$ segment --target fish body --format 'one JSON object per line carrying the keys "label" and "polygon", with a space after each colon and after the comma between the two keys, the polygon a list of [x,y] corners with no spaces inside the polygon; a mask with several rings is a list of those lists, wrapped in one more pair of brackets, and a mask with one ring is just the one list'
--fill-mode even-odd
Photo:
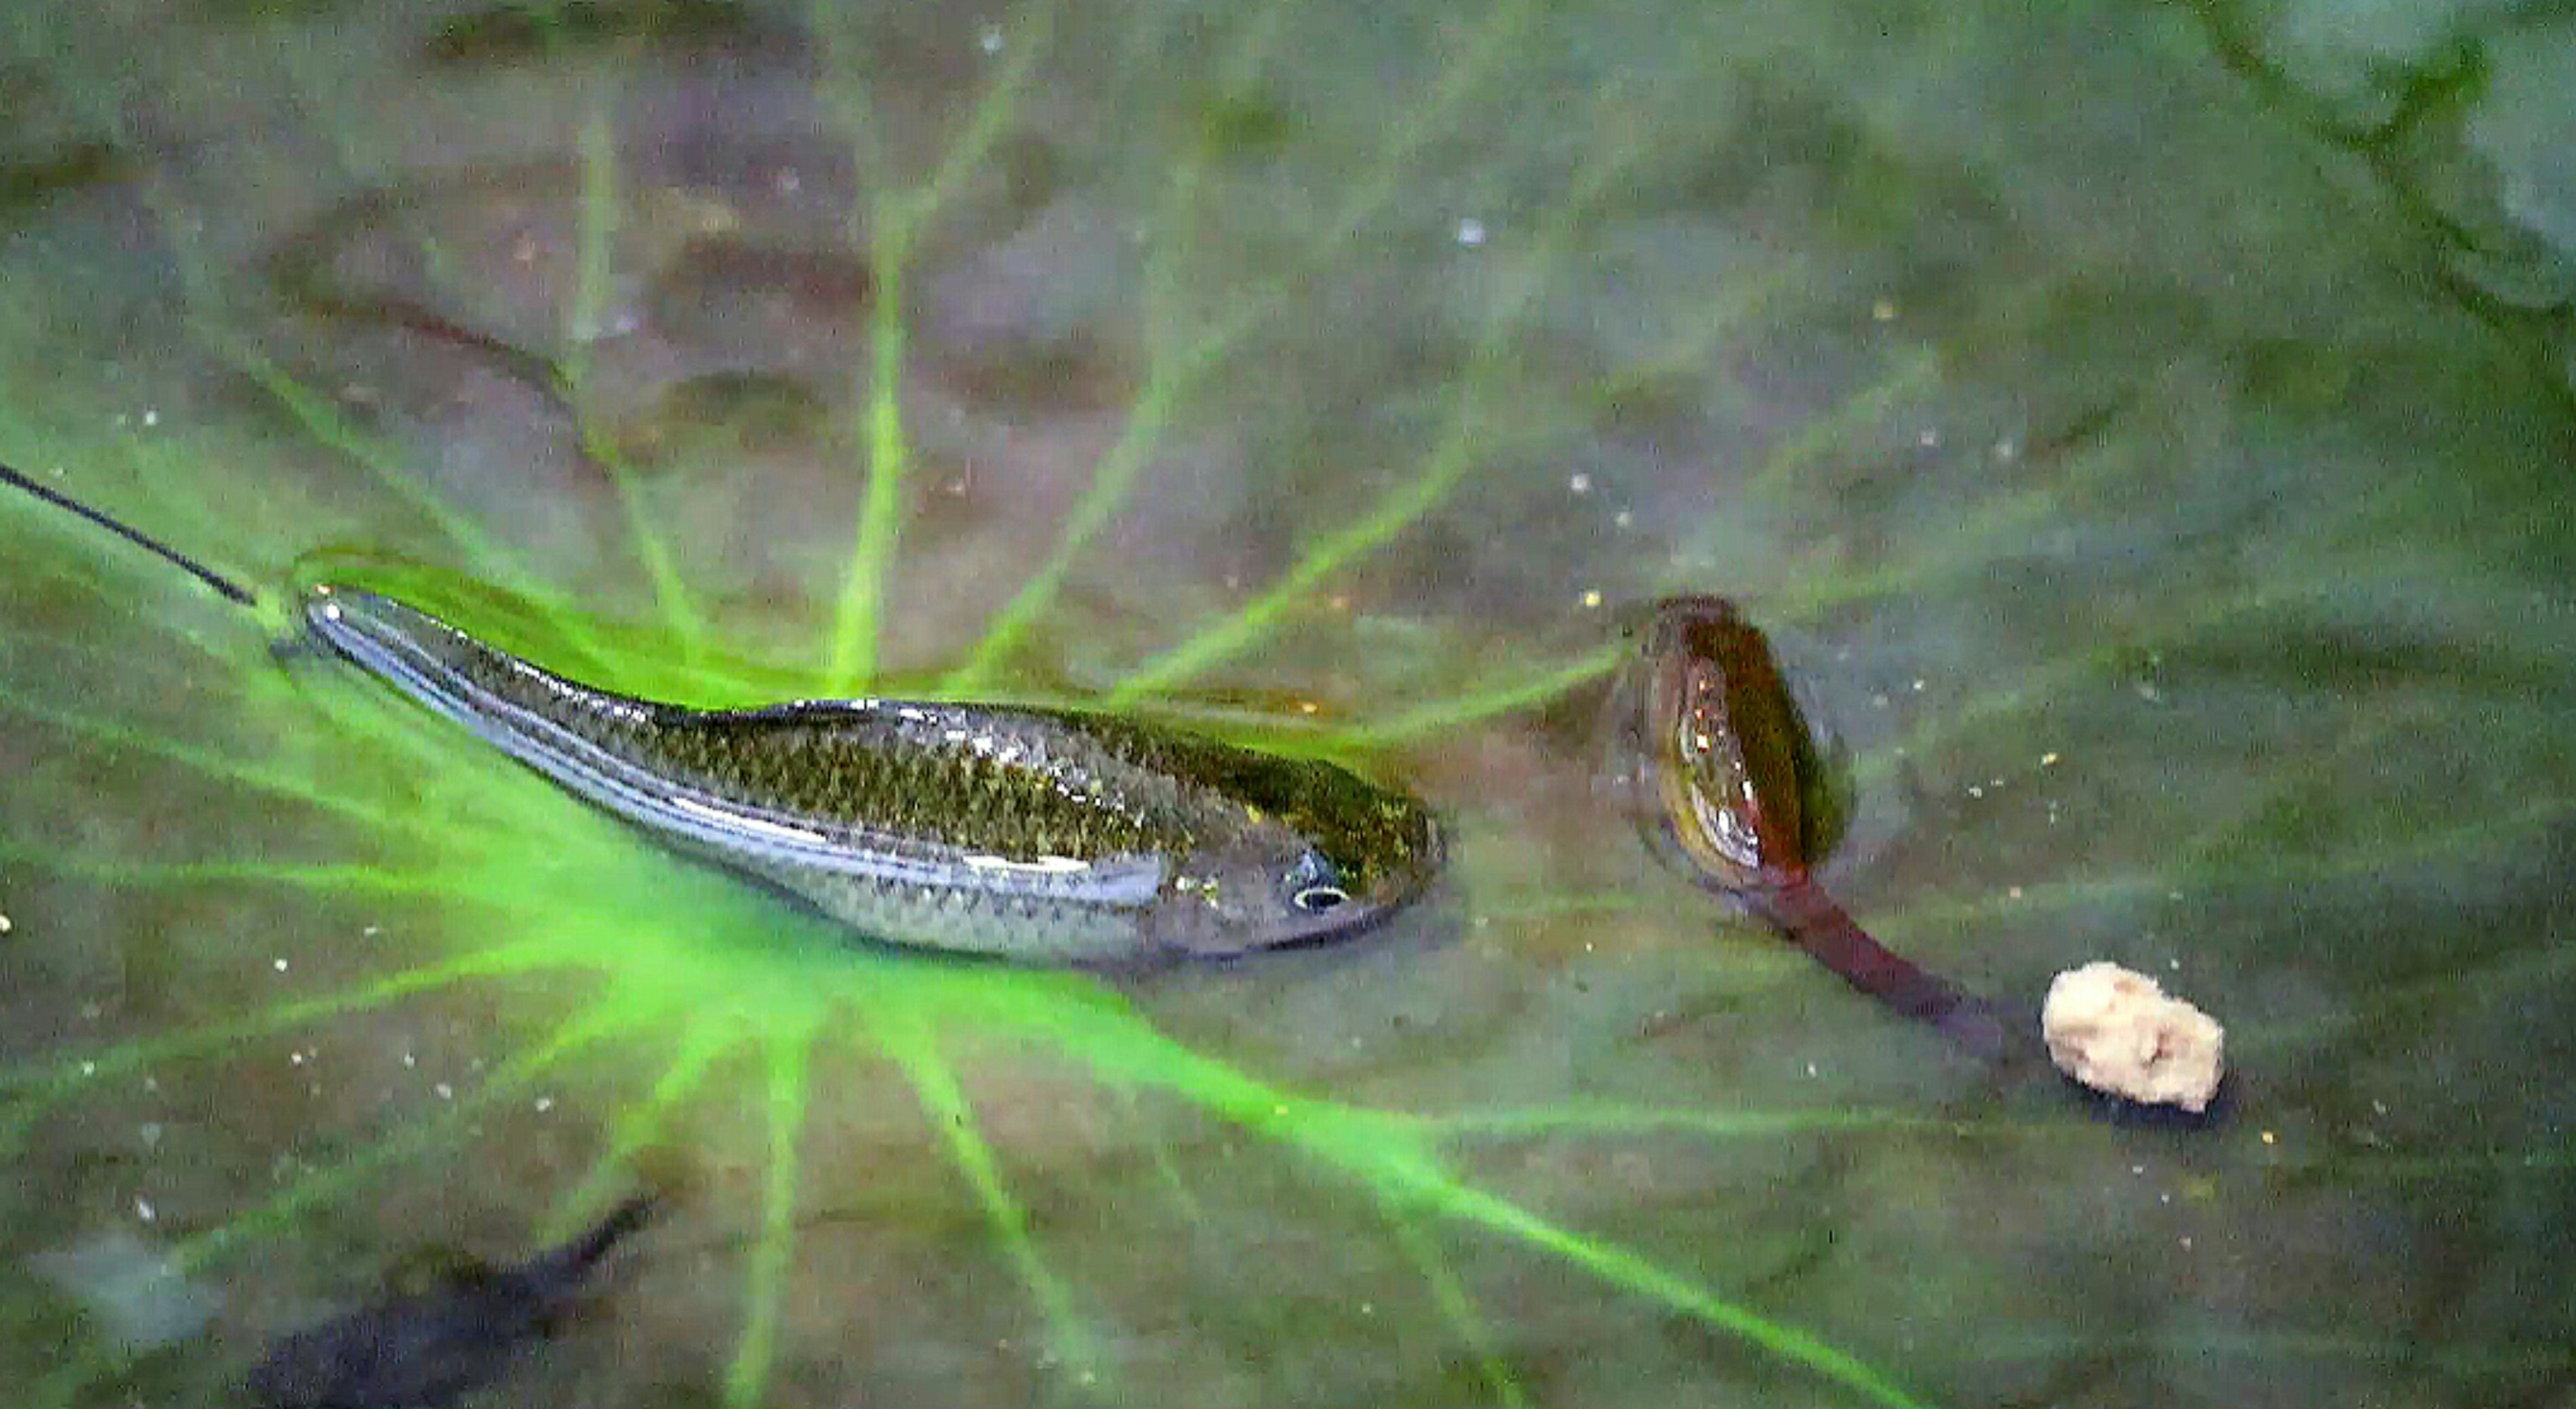
{"label": "fish body", "polygon": [[246,1400],[257,1409],[437,1409],[494,1380],[571,1305],[611,1250],[647,1222],[658,1204],[653,1195],[639,1195],[620,1205],[587,1233],[511,1267],[477,1270],[424,1293],[390,1298],[279,1339],[244,1380]]}
{"label": "fish body", "polygon": [[1422,805],[1325,762],[1267,755],[1162,726],[1082,711],[874,699],[799,701],[745,710],[702,710],[619,695],[557,676],[395,599],[357,588],[316,585],[302,599],[302,626],[312,639],[577,795],[665,842],[782,889],[875,940],[1039,962],[1114,963],[1167,954],[1220,955],[1325,939],[1356,931],[1419,895],[1441,862],[1437,826]]}
{"label": "fish body", "polygon": [[1766,638],[1729,603],[1713,596],[1690,596],[1662,601],[1641,629],[1620,690],[1615,767],[1631,778],[1635,816],[1650,851],[1695,883],[1740,903],[1855,987],[1909,1017],[1928,1023],[1975,1055],[1995,1061],[2014,1049],[2010,1030],[1990,1005],[1877,943],[1818,883],[1813,869],[1831,842],[1831,829],[1817,805],[1826,793],[1815,736],[1790,692]]}
{"label": "fish body", "polygon": [[394,598],[356,586],[313,585],[276,610],[248,588],[154,537],[3,464],[0,480],[86,520],[169,563],[285,630],[282,655],[317,644],[655,839],[781,889],[879,942],[1048,963],[1125,964],[1167,955],[1227,955],[1352,935],[1421,895],[1440,870],[1443,844],[1433,817],[1419,802],[1322,761],[1274,756],[1154,724],[1089,712],[879,699],[794,701],[755,709],[704,710],[617,694],[558,676]]}

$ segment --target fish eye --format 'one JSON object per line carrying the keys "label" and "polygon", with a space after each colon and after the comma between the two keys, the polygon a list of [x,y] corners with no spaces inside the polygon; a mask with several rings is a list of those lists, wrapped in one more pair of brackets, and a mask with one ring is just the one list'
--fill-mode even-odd
{"label": "fish eye", "polygon": [[1322,913],[1338,907],[1350,899],[1348,893],[1337,886],[1326,884],[1312,884],[1300,888],[1291,895],[1291,903],[1300,910],[1309,913]]}

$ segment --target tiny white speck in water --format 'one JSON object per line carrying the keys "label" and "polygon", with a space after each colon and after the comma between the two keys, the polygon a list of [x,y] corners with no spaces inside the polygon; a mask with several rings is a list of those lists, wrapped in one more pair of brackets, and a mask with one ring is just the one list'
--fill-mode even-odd
{"label": "tiny white speck in water", "polygon": [[1582,595],[1582,604],[1587,609],[1597,609],[1603,604],[1604,596],[1600,589],[1594,588],[1585,590]]}
{"label": "tiny white speck in water", "polygon": [[1997,441],[1991,452],[1996,460],[2007,463],[2011,462],[2017,458],[2019,451],[2017,444],[2011,439]]}
{"label": "tiny white speck in water", "polygon": [[416,1058],[413,1053],[407,1051],[401,1055],[401,1063],[406,1069],[415,1068],[417,1064]]}
{"label": "tiny white speck in water", "polygon": [[305,1054],[300,1050],[291,1050],[289,1056],[291,1065],[301,1067],[305,1062]]}
{"label": "tiny white speck in water", "polygon": [[1811,1077],[1815,1077],[1819,1076],[1819,1069],[1817,1064],[1813,1062],[1806,1063],[1806,1074]]}
{"label": "tiny white speck in water", "polygon": [[985,54],[990,55],[998,55],[1005,46],[1005,34],[999,25],[988,23],[981,28],[979,35],[979,44]]}
{"label": "tiny white speck in water", "polygon": [[1479,247],[1486,241],[1488,234],[1486,226],[1481,220],[1470,217],[1459,221],[1456,232],[1456,240],[1460,245],[1471,248]]}
{"label": "tiny white speck in water", "polygon": [[440,1082],[433,1085],[433,1091],[439,1100],[450,1100],[453,1096],[453,1088],[449,1083]]}
{"label": "tiny white speck in water", "polygon": [[535,1111],[541,1114],[549,1112],[555,1103],[550,1095],[536,1098],[533,1104]]}
{"label": "tiny white speck in water", "polygon": [[2040,759],[2040,766],[2045,767],[2054,767],[2060,760],[2061,754],[2052,751],[2043,754]]}
{"label": "tiny white speck in water", "polygon": [[375,938],[380,932],[380,925],[370,923],[362,928],[362,937]]}
{"label": "tiny white speck in water", "polygon": [[1589,473],[1577,472],[1568,477],[1568,490],[1575,495],[1589,494],[1593,487],[1593,479]]}
{"label": "tiny white speck in water", "polygon": [[1873,303],[1871,311],[1872,320],[1883,323],[1893,321],[1898,315],[1897,305],[1890,299],[1880,298]]}
{"label": "tiny white speck in water", "polygon": [[1938,446],[1940,439],[1937,429],[1927,428],[1918,432],[1917,441],[1919,447],[1926,448],[1934,448]]}
{"label": "tiny white speck in water", "polygon": [[141,423],[146,428],[156,427],[158,423],[158,414],[157,409],[148,409],[142,414]]}
{"label": "tiny white speck in water", "polygon": [[148,1148],[157,1146],[162,1136],[164,1128],[160,1122],[145,1122],[138,1126],[138,1136],[142,1144]]}
{"label": "tiny white speck in water", "polygon": [[157,1221],[157,1212],[154,1206],[148,1199],[138,1196],[135,1201],[135,1209],[140,1220],[146,1223],[152,1223]]}
{"label": "tiny white speck in water", "polygon": [[1927,682],[1922,678],[1916,678],[1911,683],[1910,689],[1914,692],[1919,693],[1924,691],[1927,686]]}
{"label": "tiny white speck in water", "polygon": [[1971,798],[1983,798],[1985,789],[1980,785],[1970,785],[1966,791]]}
{"label": "tiny white speck in water", "polygon": [[1374,1302],[1364,1301],[1359,1306],[1359,1313],[1364,1316],[1374,1316]]}
{"label": "tiny white speck in water", "polygon": [[289,966],[287,958],[279,957],[272,960],[273,969],[277,972],[282,973],[287,971]]}
{"label": "tiny white speck in water", "polygon": [[2007,895],[2009,899],[2017,901],[2024,898],[2024,889],[2019,885],[2008,886]]}
{"label": "tiny white speck in water", "polygon": [[158,1093],[160,1088],[156,1077],[146,1076],[141,1083],[144,1090],[151,1093]]}
{"label": "tiny white speck in water", "polygon": [[1616,527],[1626,529],[1633,526],[1635,519],[1634,512],[1623,508],[1614,515],[1613,522]]}
{"label": "tiny white speck in water", "polygon": [[84,1060],[80,1065],[81,1074],[86,1077],[95,1075],[96,1065],[94,1061]]}
{"label": "tiny white speck in water", "polygon": [[12,930],[13,926],[8,916],[0,913],[0,934],[7,934]]}

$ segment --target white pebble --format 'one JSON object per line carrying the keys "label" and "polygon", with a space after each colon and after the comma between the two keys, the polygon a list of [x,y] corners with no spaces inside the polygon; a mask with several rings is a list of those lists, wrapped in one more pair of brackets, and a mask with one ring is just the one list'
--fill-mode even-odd
{"label": "white pebble", "polygon": [[2181,999],[2167,996],[2153,979],[2104,961],[2059,974],[2047,994],[2042,1021],[2051,1058],[2062,1071],[2091,1088],[2149,1104],[2173,1104],[2195,1112],[2205,1109],[2221,1081],[2224,1030],[2216,1021]]}

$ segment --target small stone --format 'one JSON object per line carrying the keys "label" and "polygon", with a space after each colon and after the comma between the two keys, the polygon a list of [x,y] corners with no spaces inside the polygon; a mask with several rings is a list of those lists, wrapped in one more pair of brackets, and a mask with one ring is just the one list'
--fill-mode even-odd
{"label": "small stone", "polygon": [[2217,1090],[2222,1072],[2223,1027],[2187,1002],[2165,994],[2154,979],[2105,961],[2058,974],[2051,986],[2042,1013],[2044,1036],[2052,1059],[2061,1071],[2092,1089],[2146,1104],[2171,1104],[2193,1112],[2204,1111]]}

